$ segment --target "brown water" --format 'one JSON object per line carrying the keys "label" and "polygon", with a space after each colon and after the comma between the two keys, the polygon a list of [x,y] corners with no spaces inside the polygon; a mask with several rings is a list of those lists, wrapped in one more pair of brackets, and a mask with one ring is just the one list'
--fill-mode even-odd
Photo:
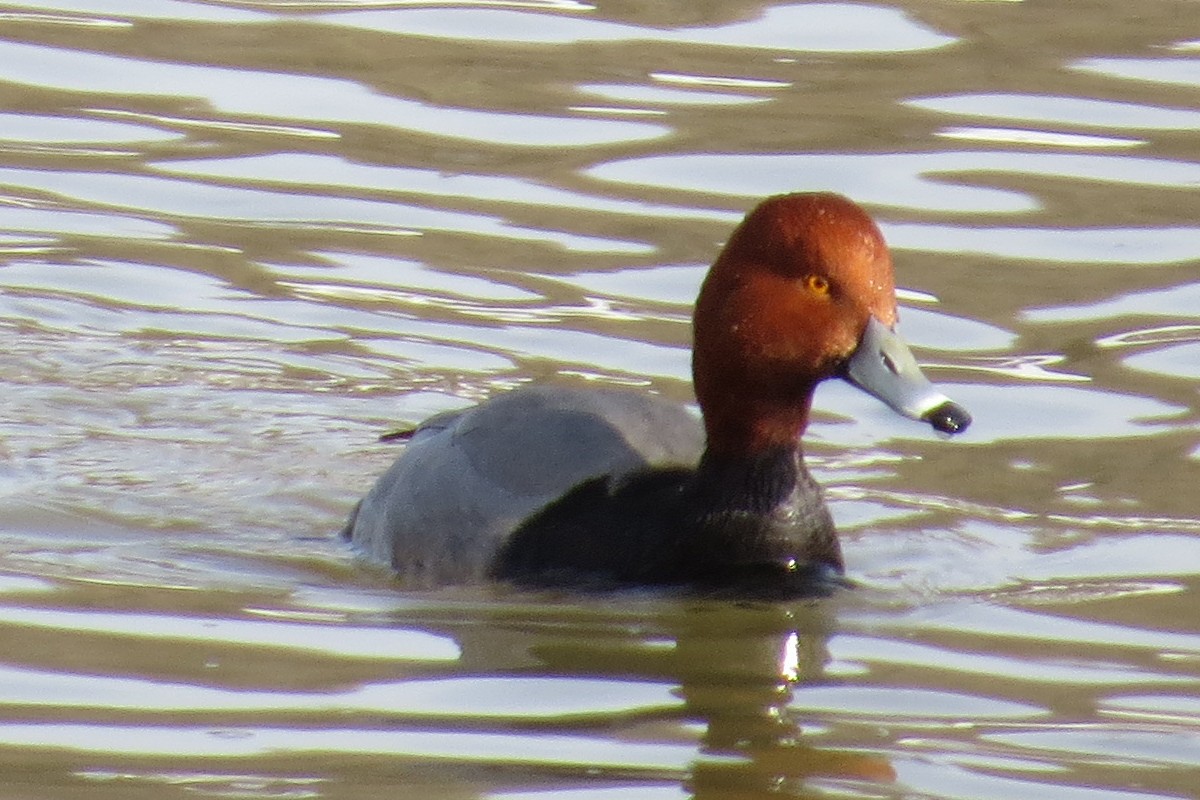
{"label": "brown water", "polygon": [[[796,797],[1116,800],[1199,797],[1200,744],[1200,18],[1190,0],[761,4],[750,2],[184,2],[172,0],[32,0],[0,8],[0,779],[4,798],[723,798]],[[814,606],[704,604],[643,597],[585,600],[486,590],[407,595],[331,537],[352,503],[396,454],[377,434],[529,380],[553,377],[635,385],[687,400],[688,309],[703,269],[743,211],[767,193],[813,189],[844,191],[875,212],[896,252],[904,330],[930,374],[977,417],[964,438],[944,441],[840,384],[822,387],[808,447],[816,475],[828,488],[858,590]]]}

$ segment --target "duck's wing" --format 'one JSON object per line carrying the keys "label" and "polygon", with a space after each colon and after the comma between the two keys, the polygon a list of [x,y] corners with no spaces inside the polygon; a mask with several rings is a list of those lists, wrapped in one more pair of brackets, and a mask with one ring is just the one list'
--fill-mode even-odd
{"label": "duck's wing", "polygon": [[556,387],[531,387],[503,394],[469,410],[436,417],[419,427],[400,457],[378,481],[356,509],[344,532],[365,554],[389,564],[405,578],[419,584],[465,583],[483,578],[498,548],[519,524],[584,481],[603,476],[621,477],[637,470],[660,465],[694,465],[703,446],[703,433],[698,419],[681,406],[639,393]]}

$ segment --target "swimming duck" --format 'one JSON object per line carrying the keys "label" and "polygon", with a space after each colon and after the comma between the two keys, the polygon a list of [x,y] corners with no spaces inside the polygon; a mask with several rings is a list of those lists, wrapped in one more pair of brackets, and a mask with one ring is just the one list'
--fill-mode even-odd
{"label": "swimming duck", "polygon": [[966,429],[971,416],[930,384],[896,330],[897,310],[891,257],[880,231],[866,212],[845,197],[822,192],[770,197],[752,210],[735,230],[703,281],[694,312],[693,383],[703,422],[681,406],[649,394],[625,390],[536,385],[507,392],[476,406],[435,416],[413,430],[405,450],[356,507],[343,532],[360,550],[392,567],[411,586],[499,580],[525,586],[578,588],[665,587],[715,594],[784,597],[823,593],[841,580],[843,561],[835,528],[819,487],[805,468],[801,445],[816,384],[841,377],[905,415],[950,435]]}

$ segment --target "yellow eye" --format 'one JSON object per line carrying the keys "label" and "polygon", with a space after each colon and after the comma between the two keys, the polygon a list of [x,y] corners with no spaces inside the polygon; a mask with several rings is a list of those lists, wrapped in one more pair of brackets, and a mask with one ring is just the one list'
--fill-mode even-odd
{"label": "yellow eye", "polygon": [[829,280],[825,276],[817,274],[810,274],[804,277],[804,286],[813,293],[820,296],[825,296],[829,294],[830,286]]}

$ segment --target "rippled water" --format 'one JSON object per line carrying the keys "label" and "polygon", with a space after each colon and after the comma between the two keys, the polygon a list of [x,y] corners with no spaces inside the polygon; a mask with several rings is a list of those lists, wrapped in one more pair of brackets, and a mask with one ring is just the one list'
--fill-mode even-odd
{"label": "rippled water", "polygon": [[[12,797],[460,797],[609,799],[690,797],[1193,798],[1200,759],[1200,401],[1200,32],[1189,0],[1135,2],[663,3],[34,0],[0,9],[0,624],[0,780]],[[977,417],[964,438],[943,441],[843,385],[822,387],[807,450],[840,525],[856,590],[817,605],[732,605],[629,596],[605,601],[482,590],[407,594],[333,538],[351,504],[397,453],[378,433],[533,379],[626,383],[687,400],[689,308],[705,266],[740,215],[765,193],[814,189],[840,190],[870,207],[896,252],[904,330],[930,374]]]}

